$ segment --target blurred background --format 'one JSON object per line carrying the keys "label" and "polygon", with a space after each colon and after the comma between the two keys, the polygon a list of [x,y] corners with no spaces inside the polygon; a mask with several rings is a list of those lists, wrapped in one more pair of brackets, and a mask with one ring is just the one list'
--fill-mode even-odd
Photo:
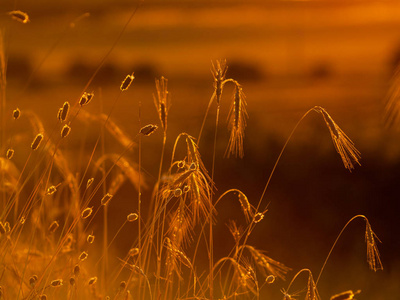
{"label": "blurred background", "polygon": [[[309,268],[317,275],[337,235],[346,222],[356,214],[365,214],[382,242],[379,246],[384,269],[375,273],[368,270],[364,237],[365,223],[360,219],[351,224],[334,251],[319,284],[320,293],[324,300],[344,290],[363,290],[357,299],[397,299],[400,294],[400,231],[398,211],[400,168],[400,151],[399,134],[395,128],[385,129],[383,121],[385,102],[394,71],[400,61],[400,1],[323,1],[234,0],[184,1],[131,1],[91,0],[81,1],[59,0],[15,1],[3,0],[0,9],[8,65],[7,76],[7,109],[34,110],[49,128],[54,125],[56,113],[64,101],[76,102],[89,79],[116,40],[133,11],[137,11],[90,86],[98,98],[86,108],[93,113],[109,112],[123,78],[134,70],[136,79],[129,92],[121,97],[112,115],[113,120],[133,137],[139,130],[138,118],[140,101],[142,123],[159,123],[152,96],[155,91],[154,78],[161,76],[168,78],[172,105],[169,116],[166,163],[170,157],[175,138],[182,130],[197,137],[213,88],[211,60],[227,58],[228,76],[240,82],[247,97],[249,117],[245,140],[244,159],[223,158],[229,136],[225,126],[233,89],[227,85],[221,102],[221,125],[219,129],[215,178],[217,196],[231,188],[242,189],[253,205],[257,204],[271,170],[291,130],[306,111],[316,105],[324,107],[347,135],[352,139],[362,156],[361,165],[351,173],[345,169],[333,146],[329,132],[320,114],[311,113],[300,123],[279,164],[263,201],[269,210],[252,235],[250,244],[267,251],[268,255],[292,268],[289,279],[301,268]],[[221,257],[229,252],[234,243],[225,225],[229,219],[243,220],[236,200],[227,198],[218,210],[216,240],[224,240],[214,255]],[[163,134],[159,132],[143,142],[143,164],[150,187],[156,181]],[[211,168],[215,110],[213,105],[199,146],[206,166]],[[132,206],[135,191],[130,187],[124,187],[119,205],[109,207],[112,214],[124,216],[127,208]],[[6,12],[17,9],[28,13],[31,21],[27,24],[12,21]],[[79,149],[73,138],[80,133],[73,129],[64,150],[72,159]],[[282,295],[279,290],[288,284],[279,280],[267,291],[271,299],[279,299]],[[98,127],[81,123],[89,128],[95,142]],[[114,234],[120,224],[110,224],[110,235]],[[117,245],[125,250],[128,245],[122,240]]]}

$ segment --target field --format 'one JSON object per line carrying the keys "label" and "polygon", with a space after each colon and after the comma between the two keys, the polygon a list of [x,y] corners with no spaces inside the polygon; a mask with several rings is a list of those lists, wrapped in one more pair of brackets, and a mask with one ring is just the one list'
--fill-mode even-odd
{"label": "field", "polygon": [[[280,159],[261,205],[269,209],[251,233],[247,244],[266,251],[268,256],[291,268],[284,281],[278,278],[260,291],[260,299],[282,299],[290,281],[300,269],[309,268],[315,280],[336,237],[349,219],[358,214],[365,215],[382,243],[378,243],[384,270],[369,271],[364,240],[364,220],[355,220],[346,230],[333,251],[318,285],[319,295],[324,299],[346,290],[361,290],[356,299],[392,299],[400,294],[399,223],[396,208],[398,179],[400,175],[400,147],[396,125],[389,129],[384,127],[384,108],[394,71],[400,59],[400,5],[395,1],[153,1],[132,1],[66,1],[52,2],[41,0],[30,3],[6,1],[1,9],[1,27],[4,55],[7,62],[7,83],[2,99],[2,160],[11,143],[15,151],[12,161],[19,172],[24,168],[34,136],[29,110],[37,114],[48,135],[62,127],[56,118],[58,110],[67,100],[74,108],[84,91],[94,92],[94,98],[71,123],[71,133],[57,147],[64,155],[71,173],[78,180],[87,180],[92,174],[100,190],[92,196],[95,210],[117,172],[111,173],[105,184],[99,184],[101,177],[95,170],[95,161],[107,153],[122,153],[124,148],[107,129],[105,118],[99,120],[93,117],[103,113],[137,144],[123,155],[135,166],[140,162],[146,187],[142,186],[143,224],[149,225],[150,205],[153,189],[158,180],[163,141],[163,130],[153,99],[156,89],[154,80],[163,76],[167,78],[171,105],[168,115],[168,128],[161,176],[166,179],[176,137],[184,131],[197,139],[214,87],[214,78],[209,69],[220,59],[227,59],[227,78],[238,80],[246,96],[248,117],[244,140],[244,158],[224,157],[230,134],[226,125],[235,85],[227,83],[222,95],[215,155],[213,203],[228,189],[238,189],[246,195],[252,206],[256,207],[268,178],[289,135],[302,116],[314,106],[322,106],[354,143],[361,154],[360,165],[350,172],[346,170],[332,143],[330,131],[320,113],[312,112],[300,123]],[[80,283],[84,287],[90,277],[97,276],[99,295],[115,292],[115,287],[106,287],[105,269],[113,270],[121,266],[121,261],[137,239],[138,223],[125,225],[108,249],[108,264],[95,265],[105,250],[104,241],[111,242],[129,212],[138,213],[138,191],[126,177],[107,208],[108,219],[106,225],[102,207],[85,230],[79,227],[74,234],[93,234],[96,238],[89,256],[87,270]],[[70,225],[65,208],[69,207],[67,181],[55,171],[48,173],[49,183],[39,183],[42,173],[34,167],[44,156],[49,163],[52,158],[34,151],[18,184],[27,183],[19,189],[20,209],[36,188],[43,190],[31,199],[39,201],[49,186],[61,184],[61,195],[54,194],[55,207],[46,202],[43,221],[59,220],[60,228],[50,242],[44,232],[42,237],[55,248],[64,224]],[[231,219],[246,225],[241,206],[232,194],[218,204],[213,227],[214,263],[230,254],[236,243],[226,225]],[[210,177],[213,163],[216,105],[213,101],[198,147]],[[4,292],[3,299],[14,299],[10,291],[20,288],[7,286],[11,268],[5,262],[11,255],[3,234],[0,246],[2,253],[0,285]],[[203,284],[204,296],[209,298],[207,245],[203,244],[195,268]],[[14,211],[6,219],[2,213],[2,224],[8,221],[13,229],[11,239],[21,253],[34,235],[26,228],[17,242]],[[49,299],[68,299],[70,270],[61,273],[65,284],[58,289],[47,289]],[[194,243],[209,239],[208,224],[206,217],[204,237],[199,239],[200,225],[194,226],[192,243],[180,249],[193,259]],[[149,297],[145,280],[138,275],[123,292],[130,290],[136,299],[138,285],[142,298]],[[14,20],[6,13],[16,9],[29,13],[30,22],[25,24]],[[138,137],[137,133],[145,124],[157,124],[159,129],[149,136]],[[127,91],[120,92],[121,81],[133,71],[135,78]],[[186,287],[186,275],[194,273],[181,263],[183,281],[174,273],[174,280]],[[87,175],[83,174],[99,136],[99,143]],[[307,278],[303,278],[289,292],[295,292],[306,288]],[[215,300],[228,292],[215,283]],[[152,291],[156,290],[155,275],[149,271],[148,276]],[[14,122],[11,112],[18,107],[22,117]],[[104,63],[89,86],[84,87],[101,63]],[[237,298],[252,299],[257,295],[248,291]],[[11,197],[2,185],[2,203]],[[47,255],[53,254],[51,247],[41,251]],[[27,271],[23,281],[28,282],[32,274]],[[84,247],[77,245],[71,257]],[[184,159],[183,148],[178,150],[180,159]],[[28,296],[25,287],[19,300]],[[114,286],[127,279],[118,277]],[[167,214],[164,225],[169,226],[170,218]],[[306,298],[306,289],[297,298]],[[266,279],[257,273],[259,282]],[[38,247],[39,240],[30,244]]]}

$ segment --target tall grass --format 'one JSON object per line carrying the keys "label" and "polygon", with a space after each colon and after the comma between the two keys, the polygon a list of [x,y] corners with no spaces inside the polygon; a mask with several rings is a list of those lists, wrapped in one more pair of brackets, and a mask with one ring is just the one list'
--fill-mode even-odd
{"label": "tall grass", "polygon": [[[264,218],[268,206],[263,199],[270,181],[291,137],[302,120],[312,112],[320,114],[327,126],[335,149],[341,157],[345,168],[350,171],[360,162],[360,153],[348,137],[323,107],[316,106],[305,112],[283,145],[258,202],[252,203],[242,191],[233,189],[222,192],[217,189],[218,182],[214,182],[215,162],[225,156],[243,157],[247,117],[245,87],[233,78],[226,78],[228,66],[225,60],[215,61],[211,67],[210,90],[214,88],[202,124],[191,132],[187,129],[176,137],[167,136],[168,122],[175,122],[167,116],[173,102],[168,90],[168,80],[163,77],[155,80],[154,101],[160,124],[142,124],[140,105],[136,131],[132,136],[117,125],[118,118],[113,113],[124,93],[135,88],[134,73],[128,74],[115,89],[115,99],[109,112],[95,115],[86,110],[87,105],[96,105],[96,95],[87,89],[104,62],[108,52],[73,105],[66,101],[59,110],[54,112],[54,126],[48,130],[34,113],[8,105],[6,97],[6,75],[7,64],[3,36],[0,34],[0,78],[2,117],[0,169],[1,173],[0,256],[0,299],[260,299],[260,295],[272,285],[280,285],[283,299],[303,298],[310,300],[321,299],[317,286],[329,258],[343,231],[354,219],[363,218],[366,223],[367,262],[374,272],[383,268],[376,243],[378,239],[366,217],[362,215],[354,216],[340,232],[327,257],[316,280],[310,268],[299,270],[288,285],[284,282],[291,268],[249,243],[249,237]],[[152,159],[159,169],[152,188],[152,195],[142,194],[143,189],[151,189],[142,167],[142,156],[146,151],[144,140],[157,138],[153,133],[162,129],[162,145],[159,158]],[[231,236],[225,241],[215,240],[214,228],[221,225],[218,221],[219,204],[228,194],[237,197],[236,207],[243,215],[242,221],[231,220],[228,226]],[[75,157],[85,157],[82,169],[71,170],[76,163],[62,153],[71,146],[68,142],[72,132],[85,144],[87,137],[79,127],[79,119],[99,126],[91,151],[72,149]],[[126,181],[137,190],[135,209],[127,212],[123,219],[111,219],[107,209],[116,204],[119,198],[128,197],[120,191]],[[216,108],[211,170],[203,163],[201,138],[208,120],[208,113],[215,102]],[[218,153],[217,148],[220,110],[224,109],[228,84],[233,87],[228,120],[230,134],[225,153]],[[303,292],[297,293],[291,291],[292,284],[303,272],[309,275]],[[7,129],[26,118],[33,126],[22,133]],[[118,238],[129,239],[130,249],[122,254],[113,247]],[[214,250],[221,243],[231,243],[231,250],[222,257],[216,257]],[[111,138],[124,149],[117,153],[107,152],[105,145]],[[29,16],[16,10],[9,15],[20,22],[27,23]],[[110,220],[120,228],[112,236],[108,237]],[[27,153],[24,162],[14,161],[16,153]],[[353,297],[356,293],[347,291],[332,297]],[[17,136],[32,140],[30,148],[24,143]],[[172,147],[172,157],[166,160],[167,147]],[[121,231],[128,227],[130,235],[120,236]],[[200,257],[205,253],[209,263],[204,263]],[[199,131],[198,139],[192,136]],[[98,214],[104,215],[99,222]]]}

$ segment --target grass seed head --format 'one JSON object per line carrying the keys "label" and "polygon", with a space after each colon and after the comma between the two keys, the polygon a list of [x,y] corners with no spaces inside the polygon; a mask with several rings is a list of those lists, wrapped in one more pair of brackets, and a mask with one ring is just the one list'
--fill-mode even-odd
{"label": "grass seed head", "polygon": [[90,103],[94,95],[94,93],[90,93],[84,92],[79,101],[79,105],[82,106],[86,105]]}
{"label": "grass seed head", "polygon": [[89,188],[93,182],[94,180],[94,178],[89,178],[91,179],[88,179],[86,186],[86,188]]}
{"label": "grass seed head", "polygon": [[70,277],[69,282],[71,286],[74,286],[76,282],[74,277]]}
{"label": "grass seed head", "polygon": [[33,141],[31,145],[31,149],[34,151],[37,150],[41,143],[43,139],[43,134],[39,133],[40,134],[37,134]]}
{"label": "grass seed head", "polygon": [[126,281],[121,281],[120,285],[119,286],[120,291],[121,291],[125,289],[127,284],[126,285]]}
{"label": "grass seed head", "polygon": [[365,218],[366,223],[365,242],[366,240],[367,248],[367,259],[369,266],[370,269],[374,271],[383,270],[383,266],[381,261],[379,252],[376,243],[375,238],[380,242],[379,238],[376,235],[372,230],[371,226],[368,220],[366,219]]}
{"label": "grass seed head", "polygon": [[131,84],[134,78],[133,73],[131,75],[127,75],[126,77],[123,81],[120,87],[120,90],[123,91],[127,90]]}
{"label": "grass seed head", "polygon": [[145,136],[149,136],[153,133],[158,129],[158,126],[154,124],[149,124],[145,126],[140,129],[139,133]]}
{"label": "grass seed head", "polygon": [[59,120],[63,122],[64,121],[67,119],[69,113],[70,107],[69,101],[68,103],[67,101],[65,102],[64,103],[60,113],[59,114]]}
{"label": "grass seed head", "polygon": [[63,280],[61,279],[57,279],[55,280],[54,280],[49,284],[53,287],[59,287],[63,285]]}
{"label": "grass seed head", "polygon": [[31,21],[30,20],[28,14],[19,10],[16,10],[8,12],[8,15],[10,15],[12,19],[13,19],[24,24],[25,24]]}
{"label": "grass seed head", "polygon": [[87,237],[87,241],[90,245],[91,244],[94,242],[95,236],[91,234],[90,233]]}
{"label": "grass seed head", "polygon": [[48,230],[50,233],[54,233],[58,228],[59,227],[59,223],[57,221],[53,221],[49,227]]}
{"label": "grass seed head", "polygon": [[40,300],[47,300],[47,295],[45,294],[41,294],[39,297]]}
{"label": "grass seed head", "polygon": [[80,274],[80,266],[79,265],[75,265],[73,271],[74,275],[77,276]]}
{"label": "grass seed head", "polygon": [[12,115],[14,119],[15,120],[19,119],[21,113],[19,109],[20,108],[17,108],[14,110],[13,111]]}
{"label": "grass seed head", "polygon": [[264,218],[264,214],[260,212],[259,212],[255,214],[253,219],[254,221],[254,223],[258,223]]}
{"label": "grass seed head", "polygon": [[129,251],[129,256],[131,256],[131,257],[135,256],[139,254],[139,249],[137,248],[131,248]]}
{"label": "grass seed head", "polygon": [[111,200],[113,197],[114,196],[108,193],[106,195],[105,194],[101,200],[101,205],[105,205],[104,206],[108,204]]}
{"label": "grass seed head", "polygon": [[96,283],[97,281],[97,277],[93,277],[89,279],[88,284],[88,285],[92,285]]}
{"label": "grass seed head", "polygon": [[[88,256],[88,253],[84,251],[79,255],[79,260],[82,261],[86,260]],[[75,269],[74,270],[75,272]]]}
{"label": "grass seed head", "polygon": [[130,222],[136,221],[138,218],[138,214],[136,213],[130,213],[127,217],[127,221]]}
{"label": "grass seed head", "polygon": [[11,160],[10,159],[14,156],[14,150],[10,148],[10,149],[7,150],[6,155],[7,159]]}
{"label": "grass seed head", "polygon": [[89,208],[84,209],[81,214],[81,218],[84,219],[88,218],[92,213],[93,212],[93,208],[91,207],[87,207]]}
{"label": "grass seed head", "polygon": [[4,224],[4,226],[6,233],[9,233],[11,231],[11,227],[9,222],[7,220]]}
{"label": "grass seed head", "polygon": [[57,187],[55,186],[50,186],[47,190],[45,194],[45,195],[49,196],[47,195],[51,195],[53,194],[57,191]]}
{"label": "grass seed head", "polygon": [[354,144],[335,122],[325,109],[319,106],[315,106],[314,110],[322,115],[328,128],[330,132],[335,149],[340,156],[345,167],[347,169],[351,172],[354,167],[354,163],[361,165],[359,161],[361,157],[359,151],[355,148]]}
{"label": "grass seed head", "polygon": [[61,138],[64,138],[68,136],[71,130],[71,127],[69,125],[65,124],[62,129],[61,132]]}
{"label": "grass seed head", "polygon": [[268,284],[270,284],[274,283],[274,282],[276,278],[274,275],[268,275],[266,278],[265,282]]}
{"label": "grass seed head", "polygon": [[34,276],[30,277],[29,282],[30,286],[33,287],[34,287],[36,283],[38,278],[37,275],[32,275]]}

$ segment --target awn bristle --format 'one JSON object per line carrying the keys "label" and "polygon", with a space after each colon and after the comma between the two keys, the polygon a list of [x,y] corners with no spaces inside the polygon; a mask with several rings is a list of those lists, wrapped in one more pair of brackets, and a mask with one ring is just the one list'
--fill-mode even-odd
{"label": "awn bristle", "polygon": [[19,10],[16,10],[8,12],[8,16],[9,14],[12,18],[13,19],[24,24],[28,23],[30,20],[28,14]]}
{"label": "awn bristle", "polygon": [[230,136],[227,148],[225,154],[228,158],[232,154],[241,158],[243,158],[244,154],[243,148],[244,132],[247,123],[248,113],[247,115],[246,105],[247,105],[244,94],[242,88],[239,84],[235,84],[235,90],[232,103],[228,117],[228,127],[230,131]]}
{"label": "awn bristle", "polygon": [[15,120],[19,119],[20,115],[20,111],[19,108],[16,108],[13,112],[12,114],[14,119]]}
{"label": "awn bristle", "polygon": [[158,126],[154,124],[149,124],[145,126],[140,129],[139,133],[145,136],[149,136],[153,133],[158,129]]}
{"label": "awn bristle", "polygon": [[340,128],[334,121],[324,108],[317,106],[313,108],[316,112],[321,113],[330,132],[334,146],[336,150],[340,156],[345,167],[347,169],[350,171],[355,168],[354,167],[353,163],[358,163],[356,164],[361,165],[359,161],[361,157],[360,156],[360,152],[355,148],[354,144],[348,137]]}
{"label": "awn bristle", "polygon": [[41,143],[43,139],[43,134],[39,133],[40,134],[37,134],[33,141],[31,145],[31,149],[34,151],[37,150]]}
{"label": "awn bristle", "polygon": [[128,89],[132,82],[135,77],[134,78],[133,72],[131,75],[127,75],[126,77],[121,84],[120,89],[122,91],[126,91]]}

